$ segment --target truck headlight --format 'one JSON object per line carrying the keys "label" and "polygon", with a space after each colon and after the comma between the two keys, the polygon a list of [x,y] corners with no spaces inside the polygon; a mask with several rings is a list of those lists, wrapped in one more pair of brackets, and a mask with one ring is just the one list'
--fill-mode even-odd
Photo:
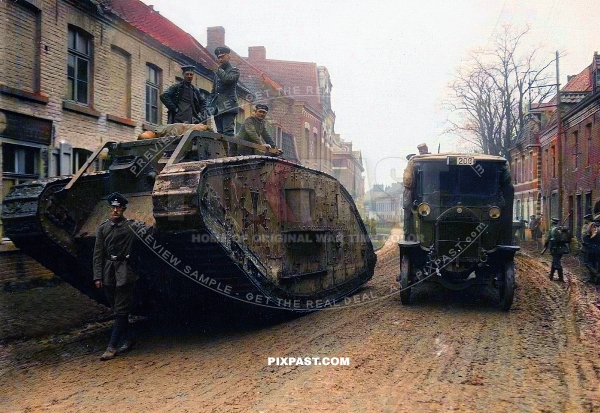
{"label": "truck headlight", "polygon": [[425,203],[421,203],[418,207],[417,210],[420,216],[421,216],[425,217],[429,215],[431,211],[431,209],[429,205]]}
{"label": "truck headlight", "polygon": [[493,206],[495,207],[490,208],[489,210],[489,214],[490,218],[495,219],[499,218],[501,214],[500,208]]}

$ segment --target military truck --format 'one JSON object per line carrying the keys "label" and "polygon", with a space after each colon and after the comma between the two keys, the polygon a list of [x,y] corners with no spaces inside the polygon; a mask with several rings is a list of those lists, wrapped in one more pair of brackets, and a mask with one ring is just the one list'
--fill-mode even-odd
{"label": "military truck", "polygon": [[476,285],[490,285],[498,290],[500,307],[507,312],[513,303],[515,284],[515,273],[514,256],[519,247],[512,245],[512,213],[514,192],[507,161],[501,157],[478,154],[444,153],[417,155],[410,159],[404,174],[405,191],[404,196],[404,240],[399,242],[400,256],[400,268],[399,281],[401,302],[406,305],[411,302],[411,290],[424,282],[435,282],[448,289],[461,290]]}
{"label": "military truck", "polygon": [[229,156],[233,145],[249,146],[259,150],[262,146],[209,132],[191,130],[181,135],[126,142],[107,142],[94,153],[74,176],[50,178],[14,186],[4,199],[2,218],[6,234],[16,246],[72,285],[99,302],[105,302],[103,294],[93,286],[92,257],[97,226],[109,217],[106,199],[111,192],[121,192],[129,201],[125,216],[145,223],[139,229],[128,264],[140,277],[135,291],[136,311],[140,314],[192,308],[212,296],[224,297],[220,305],[242,302],[262,307],[303,311],[327,307],[358,289],[372,277],[376,260],[372,245],[352,198],[344,187],[330,175],[266,153],[247,156]]}

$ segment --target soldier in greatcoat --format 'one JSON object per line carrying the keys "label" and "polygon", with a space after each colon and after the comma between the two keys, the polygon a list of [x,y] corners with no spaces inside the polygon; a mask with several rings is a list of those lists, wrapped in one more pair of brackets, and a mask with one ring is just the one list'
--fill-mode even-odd
{"label": "soldier in greatcoat", "polygon": [[[265,149],[277,147],[267,129],[267,125],[265,119],[269,109],[267,105],[261,104],[257,104],[254,109],[253,116],[248,117],[244,122],[240,132],[236,137],[243,140],[260,145],[263,145]],[[237,155],[251,155],[257,153],[251,148],[240,146],[237,151]],[[279,154],[283,153],[280,149]]]}
{"label": "soldier in greatcoat", "polygon": [[235,132],[235,119],[238,113],[239,107],[237,96],[237,85],[241,71],[230,63],[230,54],[231,50],[225,46],[220,46],[215,49],[215,53],[219,65],[215,67],[212,92],[208,100],[208,113],[214,116],[217,132],[229,136],[234,136]]}
{"label": "soldier in greatcoat", "polygon": [[208,116],[206,108],[206,101],[200,90],[192,84],[195,66],[191,65],[182,66],[184,80],[169,87],[164,93],[160,95],[160,100],[168,108],[168,124],[177,123],[199,124],[198,123],[206,124]]}
{"label": "soldier in greatcoat", "polygon": [[106,350],[101,356],[101,360],[108,360],[114,358],[117,354],[129,351],[135,345],[135,340],[129,328],[128,316],[131,311],[134,284],[138,277],[130,269],[127,262],[130,257],[133,241],[136,235],[136,231],[143,223],[125,218],[123,214],[128,203],[127,199],[122,195],[116,192],[108,196],[107,200],[111,210],[110,218],[100,224],[97,230],[93,258],[93,269],[95,286],[104,290],[115,316],[115,319],[109,343]]}
{"label": "soldier in greatcoat", "polygon": [[561,261],[563,255],[569,253],[570,247],[568,240],[566,240],[564,234],[565,230],[559,225],[559,219],[555,217],[551,218],[552,228],[548,231],[544,245],[544,247],[549,249],[552,256],[552,263],[549,278],[553,281],[554,272],[558,271],[559,281],[564,281],[563,267]]}

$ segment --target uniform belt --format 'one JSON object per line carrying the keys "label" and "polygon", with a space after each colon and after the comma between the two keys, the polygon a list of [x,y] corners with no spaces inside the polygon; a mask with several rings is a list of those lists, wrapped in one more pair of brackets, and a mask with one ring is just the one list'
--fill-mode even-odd
{"label": "uniform belt", "polygon": [[110,258],[108,258],[112,261],[118,261],[116,262],[125,261],[129,258],[129,255],[125,256],[122,256],[110,255]]}

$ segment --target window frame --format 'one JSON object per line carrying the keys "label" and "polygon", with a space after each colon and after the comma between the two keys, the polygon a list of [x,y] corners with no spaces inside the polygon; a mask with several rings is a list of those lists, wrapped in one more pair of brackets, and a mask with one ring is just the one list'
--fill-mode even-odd
{"label": "window frame", "polygon": [[[93,50],[93,36],[84,30],[76,26],[69,25],[68,29],[67,44],[67,100],[74,102],[77,104],[92,107],[92,82]],[[80,68],[81,62],[86,62],[86,80],[81,79],[82,75]],[[82,98],[79,94],[80,90],[79,88],[82,83],[85,87],[85,101],[79,100]],[[73,59],[73,65],[71,65],[71,59]],[[81,41],[85,45],[80,45]],[[70,70],[73,66],[72,74]]]}
{"label": "window frame", "polygon": [[[159,124],[161,119],[161,107],[159,98],[161,90],[162,80],[162,70],[157,66],[150,63],[146,63],[145,101],[145,121],[154,124]],[[155,91],[155,96],[149,99],[149,90]],[[152,119],[152,114],[156,114],[156,119]],[[151,79],[152,72],[154,72],[154,77],[155,79]],[[155,102],[150,101],[155,98]],[[153,84],[152,80],[157,81]]]}

